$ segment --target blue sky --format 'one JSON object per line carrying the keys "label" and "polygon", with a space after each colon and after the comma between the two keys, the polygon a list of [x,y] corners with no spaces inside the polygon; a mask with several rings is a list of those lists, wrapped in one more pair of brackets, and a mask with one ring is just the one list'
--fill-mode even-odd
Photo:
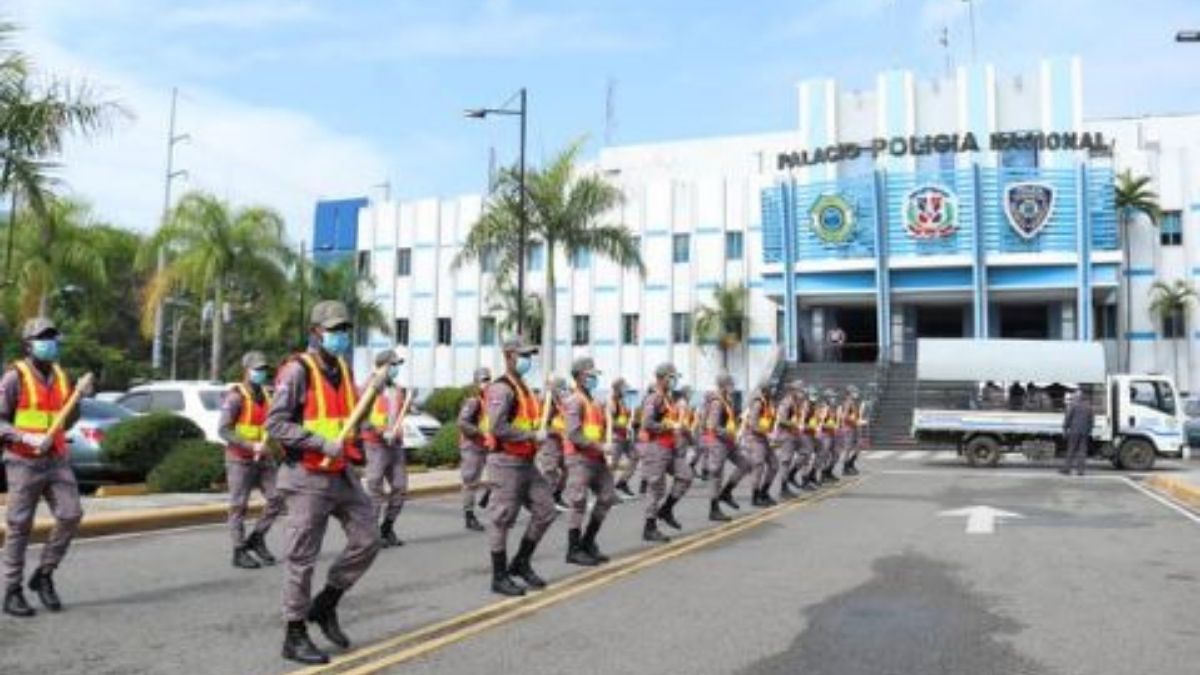
{"label": "blue sky", "polygon": [[[867,88],[879,70],[906,66],[924,77],[944,73],[946,52],[936,41],[944,26],[949,31],[950,57],[958,64],[971,60],[967,5],[960,0],[558,1],[95,0],[22,0],[8,3],[12,17],[25,28],[24,45],[46,68],[82,77],[123,101],[137,115],[100,141],[72,146],[62,174],[68,186],[93,202],[99,215],[141,230],[152,226],[161,205],[162,148],[170,86],[181,87],[180,125],[193,139],[180,148],[179,164],[190,172],[185,187],[202,187],[239,201],[265,202],[285,212],[295,238],[307,235],[315,198],[380,193],[371,186],[390,178],[396,198],[477,192],[485,181],[488,147],[495,145],[503,162],[514,159],[516,126],[508,120],[470,121],[460,117],[463,106],[500,103],[522,85],[530,90],[530,152],[535,162],[580,134],[589,134],[592,153],[604,139],[606,85],[615,80],[617,143],[783,130],[796,126],[795,82],[809,76],[836,76],[846,88]],[[976,0],[978,60],[995,62],[1001,75],[1029,69],[1042,54],[1080,54],[1084,59],[1086,116],[1200,111],[1200,45],[1175,45],[1173,35],[1179,28],[1200,28],[1200,0]]]}

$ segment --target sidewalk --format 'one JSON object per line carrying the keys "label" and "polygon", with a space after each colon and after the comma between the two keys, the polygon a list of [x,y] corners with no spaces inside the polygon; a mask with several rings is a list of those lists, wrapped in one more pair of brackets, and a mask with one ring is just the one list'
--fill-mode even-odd
{"label": "sidewalk", "polygon": [[[179,494],[173,493],[114,497],[82,497],[84,518],[80,526],[79,537],[90,537],[173,528],[222,522],[227,517],[227,493]],[[448,469],[409,474],[409,498],[418,498],[452,493],[461,488],[458,469]],[[43,540],[53,524],[48,508],[43,500],[39,506],[33,534],[35,541]],[[256,491],[250,503],[250,515],[257,516],[265,504]],[[6,506],[0,502],[0,535],[6,532],[4,521]]]}

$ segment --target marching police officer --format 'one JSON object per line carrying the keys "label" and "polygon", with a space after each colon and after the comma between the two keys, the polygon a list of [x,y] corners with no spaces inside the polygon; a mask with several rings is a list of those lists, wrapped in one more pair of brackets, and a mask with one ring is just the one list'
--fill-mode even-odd
{"label": "marching police officer", "polygon": [[465,398],[459,412],[457,419],[457,426],[459,433],[460,468],[465,524],[466,529],[483,532],[484,528],[475,515],[476,493],[479,489],[486,457],[485,437],[481,426],[483,418],[483,392],[491,380],[491,372],[487,367],[476,368],[473,379],[477,394]]}
{"label": "marching police officer", "polygon": [[770,486],[778,469],[777,460],[770,447],[770,436],[775,430],[775,411],[770,398],[769,385],[761,384],[756,390],[747,411],[743,437],[743,447],[751,468],[751,482],[754,487],[752,502],[753,506],[768,507],[777,504],[769,495]]}
{"label": "marching police officer", "polygon": [[550,405],[546,438],[540,445],[537,457],[537,465],[552,490],[555,507],[560,511],[567,511],[567,506],[562,500],[562,494],[565,487],[566,473],[563,451],[563,444],[566,425],[563,409],[567,398],[571,395],[571,388],[563,377],[554,377],[548,384],[548,392],[546,399]]}
{"label": "marching police officer", "polygon": [[[641,427],[638,450],[642,460],[643,475],[648,485],[650,496],[646,506],[643,540],[654,542],[670,541],[657,529],[657,519],[676,529],[683,529],[673,513],[674,507],[690,487],[692,475],[686,456],[680,450],[681,441],[678,414],[672,402],[672,391],[679,376],[673,364],[663,363],[655,369],[655,388],[644,400],[641,407]],[[669,473],[675,479],[667,496],[666,477]]]}
{"label": "marching police officer", "polygon": [[[816,398],[815,390],[805,388],[803,383],[797,382],[795,387],[799,408],[796,417],[798,428],[796,459],[789,480],[793,485],[804,491],[812,491],[817,489],[814,477],[815,468],[816,447],[815,443],[816,437],[810,424],[814,416],[814,402]],[[799,483],[794,479],[798,475],[802,477]]]}
{"label": "marching police officer", "polygon": [[[606,422],[604,408],[592,398],[598,384],[599,371],[595,369],[593,358],[584,357],[575,360],[570,369],[576,388],[565,404],[566,429],[565,448],[568,477],[566,495],[571,510],[568,516],[569,529],[566,562],[586,566],[593,566],[609,561],[599,550],[595,540],[609,510],[617,501],[612,475],[605,458],[602,444]],[[590,490],[596,497],[586,531],[581,531],[587,504],[587,495]]]}
{"label": "marching police officer", "polygon": [[366,489],[375,507],[381,542],[384,548],[402,546],[403,542],[395,535],[394,524],[403,508],[407,496],[408,478],[404,441],[402,412],[406,409],[405,402],[410,393],[399,386],[400,369],[404,361],[393,348],[377,352],[375,363],[376,369],[387,367],[386,386],[395,392],[391,395],[382,390],[376,398],[368,425],[362,433],[366,456],[367,466],[365,471]]}
{"label": "marching police officer", "polygon": [[[636,451],[634,446],[631,426],[633,414],[625,402],[625,396],[628,391],[628,385],[624,378],[618,377],[612,382],[610,396],[607,402],[605,411],[609,432],[608,440],[611,451],[611,471],[616,472],[619,467],[621,459],[626,457],[631,462],[636,462]],[[628,497],[634,496],[625,483],[623,491]],[[621,489],[619,483],[617,489]]]}
{"label": "marching police officer", "polygon": [[804,475],[802,486],[814,491],[820,485],[825,465],[829,458],[829,449],[824,442],[825,422],[830,413],[829,406],[826,399],[822,399],[819,391],[815,386],[809,388],[807,392],[809,411],[805,426],[806,432],[805,437],[812,451],[813,455],[809,471]]}
{"label": "marching police officer", "polygon": [[[265,544],[265,536],[283,509],[283,499],[276,487],[277,473],[276,460],[268,442],[265,425],[270,399],[264,386],[269,382],[268,362],[260,351],[249,351],[242,358],[243,379],[223,398],[218,426],[219,435],[226,444],[225,461],[230,503],[228,520],[233,544],[233,567],[253,570],[263,565],[274,565],[276,560]],[[256,488],[263,494],[267,505],[248,538],[244,531],[244,523],[251,491]]]}
{"label": "marching police officer", "polygon": [[[523,379],[532,367],[532,357],[538,350],[515,337],[504,343],[505,374],[486,387],[485,402],[488,430],[487,472],[494,487],[487,515],[491,525],[489,540],[493,575],[491,589],[496,593],[508,596],[522,596],[526,590],[511,577],[520,577],[529,588],[542,589],[547,584],[531,567],[531,558],[542,537],[557,516],[550,486],[534,464],[537,447],[547,439],[546,429],[541,428],[542,418],[540,404]],[[530,511],[531,517],[516,554],[509,565],[507,559],[507,537],[522,506]]]}
{"label": "marching police officer", "polygon": [[48,434],[72,391],[71,383],[59,364],[59,332],[53,322],[45,317],[27,320],[22,329],[23,358],[13,363],[0,379],[0,441],[4,446],[4,462],[8,485],[7,528],[3,559],[6,588],[3,611],[13,616],[25,618],[34,616],[35,612],[28,604],[22,591],[25,556],[39,498],[45,497],[56,522],[42,551],[40,563],[29,580],[28,586],[50,612],[63,608],[51,577],[62,561],[83,517],[76,478],[69,463],[65,432],[78,420],[78,408],[68,415],[60,431]]}
{"label": "marching police officer", "polygon": [[[375,509],[349,465],[363,462],[356,440],[337,440],[358,400],[350,368],[343,357],[351,348],[352,319],[343,302],[325,300],[316,304],[311,311],[309,349],[290,358],[278,373],[276,393],[268,411],[266,427],[270,436],[284,448],[285,460],[279,474],[279,487],[286,501],[288,535],[284,577],[283,614],[287,627],[282,653],[285,658],[308,664],[328,663],[329,656],[313,644],[308,635],[304,621],[315,622],[329,640],[344,650],[351,644],[339,625],[336,609],[341,597],[369,569],[381,546],[375,522]],[[340,520],[346,537],[346,547],[328,571],[326,587],[310,601],[311,580],[330,517]]]}
{"label": "marching police officer", "polygon": [[790,499],[798,496],[790,490],[790,483],[798,470],[797,461],[799,455],[800,437],[802,433],[802,383],[796,381],[789,384],[777,411],[777,427],[774,439],[777,445],[777,455],[779,467],[781,499]]}
{"label": "marching police officer", "polygon": [[859,389],[854,384],[846,387],[846,395],[843,403],[842,422],[839,439],[840,451],[843,457],[842,474],[852,476],[859,473],[856,467],[856,461],[858,456],[862,421],[861,417],[862,411]]}
{"label": "marching police officer", "polygon": [[[637,446],[633,441],[631,435],[627,435],[622,439],[619,435],[613,447],[611,468],[615,474],[620,469],[615,489],[627,498],[635,497],[628,484],[639,466],[640,460]],[[618,426],[615,422],[620,416],[616,411],[625,411],[629,418],[629,426],[632,433],[638,433],[640,429],[640,408],[630,415],[623,399],[626,389],[625,382],[622,378],[617,380],[621,385],[620,393],[621,399],[610,401],[609,414],[613,416],[614,422],[614,435],[620,434],[619,428],[623,429],[625,425]],[[622,470],[620,464],[623,458],[626,463]],[[614,382],[614,396],[617,396],[617,389]]]}
{"label": "marching police officer", "polygon": [[821,479],[822,484],[837,483],[838,479],[834,472],[838,459],[837,433],[841,426],[840,416],[842,409],[837,400],[837,394],[833,389],[827,388],[824,393],[825,403],[823,407],[824,413],[821,419],[820,435],[818,440],[820,452],[823,457]]}
{"label": "marching police officer", "polygon": [[[749,464],[738,446],[737,439],[738,434],[737,417],[731,399],[734,386],[733,378],[726,372],[716,377],[717,390],[708,398],[703,415],[704,419],[702,441],[705,445],[709,471],[712,482],[709,520],[718,522],[729,521],[729,517],[721,511],[719,505],[722,501],[735,510],[741,508],[732,496],[732,492],[749,469]],[[728,481],[723,483],[724,467],[727,460],[734,464],[735,468]]]}

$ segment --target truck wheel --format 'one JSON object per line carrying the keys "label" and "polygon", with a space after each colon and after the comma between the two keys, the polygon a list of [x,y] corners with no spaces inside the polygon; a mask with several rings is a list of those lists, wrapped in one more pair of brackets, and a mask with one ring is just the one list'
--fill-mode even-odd
{"label": "truck wheel", "polygon": [[1144,439],[1130,439],[1121,444],[1118,456],[1121,466],[1126,469],[1134,471],[1148,471],[1153,467],[1155,460],[1155,452],[1153,446]]}
{"label": "truck wheel", "polygon": [[969,465],[973,467],[995,467],[1000,462],[1001,450],[999,442],[994,438],[987,436],[979,436],[969,440],[965,447],[964,454]]}

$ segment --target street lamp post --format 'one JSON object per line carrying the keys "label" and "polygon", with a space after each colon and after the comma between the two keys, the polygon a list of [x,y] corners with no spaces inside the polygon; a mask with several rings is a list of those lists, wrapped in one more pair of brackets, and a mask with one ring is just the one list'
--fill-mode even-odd
{"label": "street lamp post", "polygon": [[[486,108],[468,109],[463,112],[466,117],[476,119],[484,119],[490,114],[520,116],[519,184],[519,219],[517,257],[517,335],[524,335],[525,316],[524,312],[525,292],[525,253],[527,226],[526,161],[527,111],[527,90],[523,87],[500,108]],[[514,108],[507,107],[514,98],[519,98],[519,107]]]}

